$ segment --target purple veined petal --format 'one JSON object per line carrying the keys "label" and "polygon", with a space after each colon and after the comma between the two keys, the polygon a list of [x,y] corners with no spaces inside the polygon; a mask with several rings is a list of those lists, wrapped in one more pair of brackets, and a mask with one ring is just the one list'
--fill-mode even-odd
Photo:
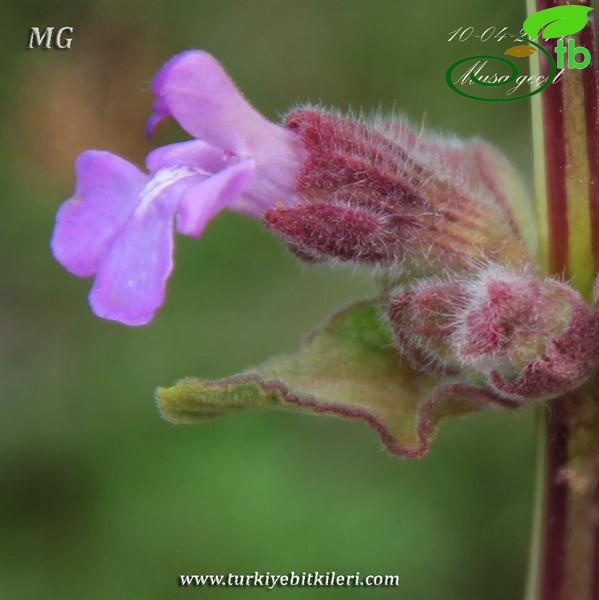
{"label": "purple veined petal", "polygon": [[122,158],[105,151],[88,150],[79,155],[76,162],[76,188],[73,197],[63,203],[58,212],[51,242],[52,252],[57,261],[72,273],[80,277],[90,276],[95,273],[110,243],[135,209],[138,193],[146,181],[146,176],[136,167]]}
{"label": "purple veined petal", "polygon": [[154,172],[164,168],[185,166],[204,170],[210,173],[218,172],[225,167],[231,161],[231,155],[218,148],[199,140],[192,140],[190,141],[180,142],[171,144],[157,148],[149,153],[146,158],[146,167],[150,172]]}
{"label": "purple veined petal", "polygon": [[207,223],[223,209],[231,206],[235,200],[248,186],[253,176],[255,169],[254,160],[248,159],[231,166],[207,178],[200,183],[191,187],[185,192],[179,205],[177,220],[177,229],[180,233],[193,237],[199,237]]}
{"label": "purple veined petal", "polygon": [[171,116],[191,135],[239,155],[252,154],[253,143],[260,144],[260,138],[284,129],[271,123],[259,114],[244,98],[218,62],[207,52],[196,50],[189,50],[172,57],[158,72],[153,79],[151,87],[156,97],[154,112],[147,126],[151,128],[164,117]]}
{"label": "purple veined petal", "polygon": [[141,215],[134,215],[113,243],[107,256],[99,268],[89,299],[93,312],[98,316],[133,326],[137,326],[147,324],[164,301],[166,282],[172,270],[173,264],[173,215],[168,215],[158,207],[152,206]]}

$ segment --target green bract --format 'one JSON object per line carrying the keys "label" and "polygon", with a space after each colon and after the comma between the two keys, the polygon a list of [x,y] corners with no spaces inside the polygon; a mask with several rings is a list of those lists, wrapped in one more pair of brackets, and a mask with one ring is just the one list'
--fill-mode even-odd
{"label": "green bract", "polygon": [[442,383],[439,378],[414,370],[395,348],[378,302],[373,301],[356,304],[338,313],[305,340],[296,353],[274,358],[239,375],[217,381],[186,378],[169,388],[160,388],[157,392],[158,405],[165,418],[174,423],[193,423],[238,411],[267,408],[286,408],[315,413],[322,413],[363,420],[375,428],[389,451],[407,457],[420,457],[427,451],[439,421],[447,417],[454,417],[483,408],[492,402],[485,392],[459,383]]}

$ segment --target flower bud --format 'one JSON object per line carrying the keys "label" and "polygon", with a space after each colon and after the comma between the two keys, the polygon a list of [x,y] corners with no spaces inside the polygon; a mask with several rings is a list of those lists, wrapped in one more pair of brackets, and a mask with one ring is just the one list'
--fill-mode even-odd
{"label": "flower bud", "polygon": [[476,272],[453,278],[424,280],[411,286],[401,286],[392,290],[388,303],[388,316],[398,346],[415,367],[434,373],[484,379],[492,391],[500,397],[518,401],[550,398],[572,390],[582,384],[593,372],[599,363],[599,317],[596,306],[589,306],[573,288],[554,279],[539,279],[531,268],[515,269],[497,265],[490,265]]}
{"label": "flower bud", "polygon": [[587,305],[578,293],[566,284],[552,279],[538,280],[531,270],[516,271],[498,267],[492,267],[482,272],[470,283],[466,285],[468,305],[458,318],[454,340],[456,351],[463,364],[487,374],[491,386],[502,396],[517,399],[536,399],[552,397],[576,388],[590,376],[599,363],[599,320],[596,307]]}
{"label": "flower bud", "polygon": [[461,310],[465,302],[462,287],[457,283],[440,280],[424,280],[415,285],[396,288],[391,295],[387,312],[397,346],[415,368],[441,375],[454,375],[460,372],[461,366],[455,355],[452,345],[452,336],[455,331],[455,314]]}

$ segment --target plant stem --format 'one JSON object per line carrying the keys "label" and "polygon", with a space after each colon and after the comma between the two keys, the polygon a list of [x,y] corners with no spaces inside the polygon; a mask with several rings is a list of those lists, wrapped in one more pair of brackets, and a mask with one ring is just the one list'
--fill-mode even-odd
{"label": "plant stem", "polygon": [[[581,46],[591,51],[591,65],[584,69],[565,68],[559,80],[533,99],[533,141],[535,157],[535,182],[541,258],[547,271],[554,275],[567,277],[582,294],[590,298],[594,278],[599,266],[599,131],[594,27],[592,21],[574,38],[576,46]],[[595,380],[573,393],[554,400],[542,409],[545,423],[541,430],[541,458],[539,467],[543,489],[538,498],[533,541],[527,598],[531,600],[591,600],[599,597],[599,387]],[[569,3],[561,0],[528,0],[529,13]],[[557,40],[544,40],[543,44],[553,55]],[[537,64],[535,59],[534,64],[542,75],[547,66]],[[589,0],[578,2],[589,7]]]}
{"label": "plant stem", "polygon": [[536,556],[538,563],[530,565],[537,575],[529,580],[528,598],[538,600],[589,600],[599,598],[599,505],[597,493],[599,478],[599,413],[597,401],[596,381],[565,397],[555,400],[547,407],[545,435],[544,482],[540,539],[540,549]]}

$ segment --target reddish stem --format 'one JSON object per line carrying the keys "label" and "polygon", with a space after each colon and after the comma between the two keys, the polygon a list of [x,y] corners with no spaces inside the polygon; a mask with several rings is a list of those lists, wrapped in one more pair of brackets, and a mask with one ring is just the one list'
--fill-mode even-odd
{"label": "reddish stem", "polygon": [[542,535],[542,547],[540,576],[540,599],[545,600],[560,600],[562,596],[566,548],[566,536],[568,493],[568,486],[565,480],[559,477],[567,462],[568,429],[566,422],[563,399],[559,399],[552,402],[548,412],[547,434],[548,438],[546,462],[544,512],[544,527]]}
{"label": "reddish stem", "polygon": [[[538,574],[535,600],[599,600],[599,399],[597,382],[592,382],[576,392],[549,402],[546,418],[546,434],[545,481]],[[586,27],[575,36],[576,44],[590,50],[592,63],[583,70],[566,68],[559,80],[541,93],[542,129],[543,147],[534,150],[543,154],[545,199],[547,219],[548,267],[552,274],[571,277],[580,284],[581,293],[589,294],[590,280],[589,266],[594,264],[594,271],[599,270],[599,122],[595,36],[592,18]],[[571,3],[563,0],[537,0],[533,9],[537,11]],[[553,56],[557,40],[543,40],[543,45]],[[588,257],[582,258],[580,247],[588,247]],[[589,242],[587,246],[576,246],[584,236]],[[590,0],[582,0],[576,4],[590,6]],[[586,267],[589,277],[580,276]]]}

